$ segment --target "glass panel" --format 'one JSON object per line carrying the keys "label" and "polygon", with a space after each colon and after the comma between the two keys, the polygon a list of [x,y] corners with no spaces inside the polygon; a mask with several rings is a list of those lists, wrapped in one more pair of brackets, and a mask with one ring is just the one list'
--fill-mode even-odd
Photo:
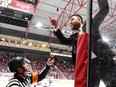
{"label": "glass panel", "polygon": [[[93,13],[92,18],[93,16],[92,31],[92,51],[91,68],[90,72],[91,82],[91,87],[116,87],[116,74],[115,69],[116,71],[115,65],[116,57],[115,53],[116,55],[116,20],[115,13],[116,1],[114,0],[96,0],[94,1],[93,2]],[[99,10],[98,8],[99,5]]]}

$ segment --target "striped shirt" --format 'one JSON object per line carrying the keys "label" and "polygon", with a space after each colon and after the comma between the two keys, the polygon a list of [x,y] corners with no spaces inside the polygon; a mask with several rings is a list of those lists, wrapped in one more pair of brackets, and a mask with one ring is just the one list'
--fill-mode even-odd
{"label": "striped shirt", "polygon": [[11,79],[7,86],[5,87],[31,87],[29,83],[27,82],[29,81],[24,80],[26,81],[21,82],[17,79]]}
{"label": "striped shirt", "polygon": [[50,68],[51,67],[46,65],[46,67],[44,67],[44,68],[40,73],[36,72],[30,73],[26,76],[26,79],[24,79],[20,77],[15,74],[14,77],[15,78],[10,79],[10,80],[7,85],[6,87],[31,87],[31,84],[36,83],[44,79],[46,76]]}
{"label": "striped shirt", "polygon": [[33,73],[29,73],[26,78],[27,79],[24,79],[17,77],[10,79],[10,80],[6,87],[31,87],[31,83],[39,82],[38,81],[38,76],[39,76],[37,72]]}

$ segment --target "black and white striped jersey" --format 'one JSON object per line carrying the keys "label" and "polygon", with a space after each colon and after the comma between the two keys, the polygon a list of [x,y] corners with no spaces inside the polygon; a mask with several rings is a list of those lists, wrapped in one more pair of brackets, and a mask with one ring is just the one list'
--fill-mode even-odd
{"label": "black and white striped jersey", "polygon": [[10,80],[6,87],[31,87],[30,83],[26,80],[21,82],[17,79],[14,78]]}
{"label": "black and white striped jersey", "polygon": [[26,76],[26,79],[24,79],[20,77],[16,74],[15,73],[14,78],[10,79],[6,87],[31,87],[31,84],[36,83],[44,79],[46,76],[50,68],[50,66],[49,66],[45,65],[47,66],[41,71],[43,72],[38,73],[40,72],[36,72],[30,73]]}

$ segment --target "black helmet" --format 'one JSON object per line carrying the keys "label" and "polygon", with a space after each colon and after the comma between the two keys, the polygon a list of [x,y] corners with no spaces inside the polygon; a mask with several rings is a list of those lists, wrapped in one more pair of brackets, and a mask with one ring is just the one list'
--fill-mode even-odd
{"label": "black helmet", "polygon": [[16,56],[18,57],[13,57],[8,64],[9,70],[12,72],[17,72],[17,67],[22,67],[24,61],[24,57]]}

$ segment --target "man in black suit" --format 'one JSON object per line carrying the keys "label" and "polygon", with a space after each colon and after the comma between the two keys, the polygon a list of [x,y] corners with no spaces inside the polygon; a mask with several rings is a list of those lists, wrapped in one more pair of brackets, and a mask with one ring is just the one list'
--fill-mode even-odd
{"label": "man in black suit", "polygon": [[73,34],[68,38],[65,37],[62,33],[60,29],[59,27],[58,29],[57,23],[58,22],[54,19],[50,17],[49,17],[51,25],[53,26],[54,30],[54,34],[55,34],[58,39],[59,37],[59,41],[60,40],[62,44],[71,45],[72,45],[72,55],[73,63],[75,66],[76,56],[77,42],[78,31],[81,26],[83,26],[83,18],[79,15],[75,14],[71,16],[70,19],[70,26],[73,32]]}
{"label": "man in black suit", "polygon": [[[86,24],[87,23],[83,24],[83,19],[80,15],[76,14],[75,14],[71,16],[69,21],[70,23],[71,30],[74,32],[69,38],[66,38],[62,33],[58,27],[57,22],[54,18],[49,17],[50,21],[50,24],[53,26],[54,30],[54,34],[55,34],[58,39],[59,37],[59,39],[63,44],[72,45],[72,53],[73,63],[75,66],[76,55],[77,41],[77,37],[79,33],[82,33],[86,31]],[[100,9],[98,13],[96,14],[92,21],[93,21],[92,24],[92,30],[94,38],[96,38],[95,41],[99,41],[97,40],[101,39],[103,38],[100,36],[99,30],[99,27],[102,22],[108,13],[109,11],[109,6],[107,0],[98,0],[98,4]],[[98,53],[93,50],[95,53],[96,56],[97,54]]]}
{"label": "man in black suit", "polygon": [[[91,60],[92,67],[91,68],[91,81],[93,85],[90,87],[97,87],[99,85],[100,79],[105,79],[104,83],[107,84],[109,83],[109,79],[108,78],[107,80],[105,76],[112,71],[112,68],[113,70],[115,66],[114,63],[113,58],[115,55],[112,51],[107,43],[103,41],[102,37],[101,36],[99,31],[99,27],[102,22],[105,18],[109,12],[109,9],[108,0],[98,0],[98,4],[100,9],[99,10],[99,11],[92,20],[92,47],[91,49],[95,56],[96,56],[95,58]],[[50,22],[50,23],[53,27],[54,29],[54,33],[59,40],[64,44],[72,44],[72,55],[73,63],[75,66],[76,56],[77,42],[77,38],[78,34],[82,34],[82,33],[86,32],[86,24],[87,23],[83,24],[83,20],[81,16],[77,14],[75,14],[71,16],[69,21],[70,23],[71,30],[75,32],[76,33],[74,33],[68,38],[65,37],[61,32],[57,25],[57,21],[54,19],[50,17],[49,16]],[[108,73],[105,73],[106,72]]]}

